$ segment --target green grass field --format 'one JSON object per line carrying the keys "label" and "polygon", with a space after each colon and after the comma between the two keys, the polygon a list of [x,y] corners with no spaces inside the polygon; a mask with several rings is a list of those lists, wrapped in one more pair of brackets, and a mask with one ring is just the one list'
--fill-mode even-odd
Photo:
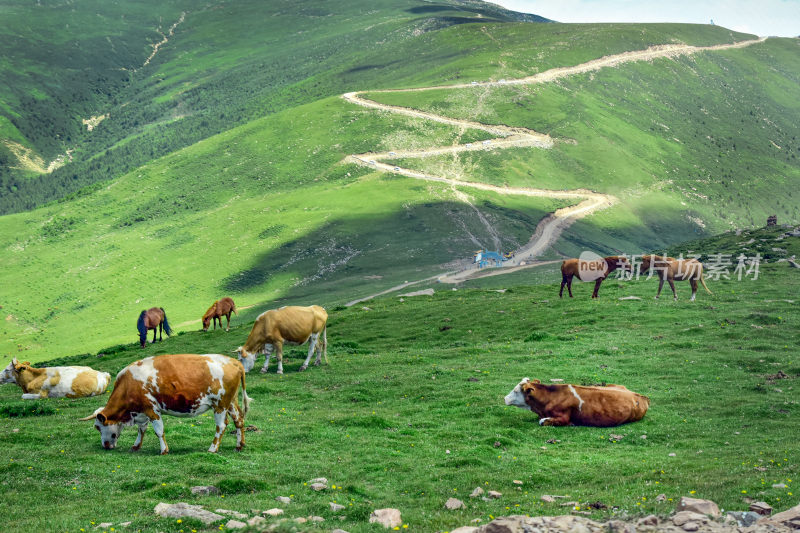
{"label": "green grass field", "polygon": [[[708,281],[714,296],[700,292],[697,303],[688,302],[689,286],[679,283],[680,301],[654,300],[656,281],[606,281],[599,300],[590,300],[590,284],[575,284],[576,299],[558,299],[558,284],[529,285],[521,278],[506,290],[439,287],[433,297],[383,298],[354,307],[329,309],[330,364],[297,374],[304,348],[289,349],[286,375],[249,373],[247,387],[254,401],[246,423],[255,426],[242,453],[234,452],[235,436],[227,435],[217,456],[205,452],[213,436],[213,419],[164,419],[171,454],[159,457],[157,439],[150,431],[139,454],[127,451],[136,433],[127,429],[115,451],[103,451],[91,423],[76,421],[104,403],[103,398],[22,402],[14,385],[0,387],[3,491],[7,500],[25,503],[7,507],[4,530],[92,531],[96,523],[133,521],[126,531],[203,531],[200,523],[154,517],[156,503],[181,501],[244,512],[284,506],[287,517],[323,516],[326,521],[313,530],[377,531],[366,519],[375,508],[398,507],[410,531],[447,531],[471,521],[510,514],[563,514],[565,508],[539,502],[542,494],[564,495],[582,507],[600,501],[608,508],[592,512],[595,518],[670,513],[681,496],[709,497],[727,510],[746,509],[750,498],[765,501],[780,511],[797,503],[794,487],[799,470],[797,378],[800,374],[797,301],[800,278],[786,263],[762,265],[759,279]],[[651,398],[651,408],[642,422],[613,428],[539,427],[532,413],[503,405],[502,397],[524,376],[575,383],[620,383]],[[142,350],[132,344],[108,347],[95,354],[64,357],[51,364],[85,364],[114,373],[133,360],[158,353],[227,353],[245,340],[251,326],[238,318],[230,332],[183,333]],[[477,486],[504,493],[501,499],[486,502],[466,497]],[[192,497],[190,486],[218,485],[222,496]],[[327,476],[331,488],[317,494],[304,484],[314,477]],[[466,510],[446,511],[442,506],[450,496],[466,501]],[[328,502],[345,504],[344,512],[330,512]],[[274,497],[292,496],[292,504],[279,506]],[[101,494],[107,504],[86,506]]]}

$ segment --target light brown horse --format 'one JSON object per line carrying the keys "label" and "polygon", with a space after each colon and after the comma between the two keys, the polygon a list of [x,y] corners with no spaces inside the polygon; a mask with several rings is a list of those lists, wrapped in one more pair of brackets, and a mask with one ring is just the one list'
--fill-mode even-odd
{"label": "light brown horse", "polygon": [[674,300],[677,300],[677,295],[673,281],[689,281],[692,289],[692,293],[690,301],[694,301],[696,296],[699,281],[709,294],[713,294],[708,288],[705,283],[703,275],[703,266],[701,262],[694,258],[686,259],[676,259],[672,257],[668,257],[653,255],[645,255],[641,257],[640,273],[647,273],[651,268],[656,270],[659,280],[659,286],[657,294],[654,298],[658,299],[666,280],[669,284],[674,296]]}
{"label": "light brown horse", "polygon": [[205,313],[202,318],[203,331],[207,331],[209,329],[212,319],[214,324],[214,328],[215,330],[218,322],[221,329],[221,320],[222,316],[226,316],[228,325],[225,331],[229,331],[231,314],[232,312],[237,314],[235,303],[231,298],[225,297],[213,303],[211,307]]}
{"label": "light brown horse", "polygon": [[156,343],[156,329],[159,329],[159,341],[163,340],[162,331],[167,333],[168,336],[171,336],[172,330],[168,323],[164,309],[154,307],[147,310],[143,310],[140,315],[137,324],[137,328],[139,332],[140,342],[141,347],[144,348],[147,340],[147,331],[151,329],[154,331],[153,343]]}
{"label": "light brown horse", "polygon": [[604,258],[599,258],[595,260],[587,260],[575,258],[564,260],[561,265],[562,279],[559,296],[563,298],[563,288],[567,286],[570,298],[573,297],[571,286],[573,277],[577,277],[580,281],[595,281],[595,286],[591,297],[597,299],[600,285],[607,278],[610,273],[619,268],[625,271],[631,271],[631,267],[626,257],[622,256],[609,256]]}

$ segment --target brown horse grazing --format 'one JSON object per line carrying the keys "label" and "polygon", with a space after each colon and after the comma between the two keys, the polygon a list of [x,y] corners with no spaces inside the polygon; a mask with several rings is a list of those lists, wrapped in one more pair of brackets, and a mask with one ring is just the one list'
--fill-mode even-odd
{"label": "brown horse grazing", "polygon": [[692,289],[692,295],[690,301],[694,301],[697,293],[698,281],[702,284],[704,288],[709,294],[713,294],[708,288],[705,283],[703,275],[703,266],[701,262],[694,258],[686,259],[676,259],[671,257],[667,257],[654,255],[645,255],[641,257],[640,273],[647,273],[651,268],[655,269],[659,278],[659,286],[657,294],[654,298],[658,299],[662,290],[664,282],[667,281],[669,284],[674,296],[674,300],[677,300],[677,295],[673,281],[689,281]]}
{"label": "brown horse grazing", "polygon": [[580,281],[595,281],[595,286],[592,294],[592,298],[597,298],[600,285],[608,276],[612,272],[618,268],[630,272],[632,267],[625,256],[609,256],[604,258],[599,258],[595,260],[587,260],[574,258],[565,260],[561,264],[562,279],[559,296],[563,298],[563,290],[566,284],[571,299],[573,297],[571,286],[573,277],[577,277]]}
{"label": "brown horse grazing", "polygon": [[159,329],[159,341],[163,340],[162,331],[167,333],[168,336],[171,336],[172,330],[168,323],[164,309],[155,307],[147,310],[143,310],[140,315],[137,324],[137,328],[139,332],[140,342],[141,347],[145,348],[147,337],[147,331],[151,329],[154,331],[153,343],[156,343],[156,329]]}
{"label": "brown horse grazing", "polygon": [[207,331],[213,319],[214,329],[216,329],[217,321],[219,321],[219,325],[221,329],[221,320],[222,316],[226,316],[228,325],[225,331],[229,331],[231,312],[238,314],[236,308],[234,301],[230,297],[226,297],[214,302],[210,308],[206,312],[202,318],[203,331]]}

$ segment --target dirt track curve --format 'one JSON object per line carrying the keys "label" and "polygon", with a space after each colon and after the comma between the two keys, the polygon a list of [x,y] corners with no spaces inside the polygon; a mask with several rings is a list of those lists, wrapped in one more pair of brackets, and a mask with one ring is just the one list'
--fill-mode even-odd
{"label": "dirt track curve", "polygon": [[[384,104],[365,98],[362,91],[345,93],[342,98],[351,103],[373,109],[441,123],[458,127],[482,130],[499,137],[486,141],[459,145],[435,147],[419,150],[355,154],[346,157],[344,161],[416,179],[445,183],[454,188],[470,188],[510,195],[582,200],[577,203],[551,213],[540,222],[529,242],[514,252],[514,257],[503,268],[478,271],[471,269],[446,273],[414,282],[408,282],[373,295],[349,302],[348,306],[419,283],[436,279],[442,282],[455,283],[484,274],[496,275],[539,264],[533,260],[556,242],[565,229],[580,218],[613,205],[617,200],[613,196],[584,189],[561,191],[519,187],[504,187],[478,182],[464,181],[393,166],[380,162],[385,159],[418,158],[472,151],[526,147],[549,149],[556,143],[550,136],[524,128],[489,124],[452,118],[421,110]],[[741,48],[763,42],[766,38],[735,43],[702,47],[686,45],[659,45],[643,50],[607,56],[575,66],[556,68],[520,79],[413,88],[369,91],[375,93],[415,92],[436,89],[454,89],[547,83],[576,74],[589,72],[630,62],[676,57],[700,52]]]}

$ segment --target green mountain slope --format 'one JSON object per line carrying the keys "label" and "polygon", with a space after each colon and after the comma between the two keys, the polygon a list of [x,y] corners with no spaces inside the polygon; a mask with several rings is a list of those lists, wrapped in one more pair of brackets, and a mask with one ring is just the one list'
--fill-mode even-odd
{"label": "green mountain slope", "polygon": [[[352,80],[374,86],[379,82],[367,59],[382,50],[425,33],[477,20],[488,22],[537,19],[480,2],[443,1],[434,5],[418,1],[334,2],[302,1],[261,2],[251,1],[197,3],[184,0],[130,2],[65,2],[58,0],[35,3],[18,1],[5,4],[0,22],[0,41],[8,52],[0,64],[0,208],[0,213],[24,210],[64,196],[86,186],[114,178],[150,160],[266,114],[342,92]],[[107,116],[89,131],[83,120]],[[420,65],[406,67],[416,72]]]}
{"label": "green mountain slope", "polygon": [[[476,249],[511,251],[526,243],[544,215],[570,203],[564,200],[536,199],[412,179],[341,161],[351,154],[478,143],[492,136],[484,131],[384,113],[353,105],[338,97],[316,98],[334,88],[360,90],[518,77],[626,51],[679,41],[697,45],[728,43],[749,38],[717,27],[669,25],[567,25],[496,22],[429,28],[412,12],[417,27],[384,47],[356,47],[346,62],[330,57],[331,69],[292,85],[281,97],[285,108],[152,161],[111,182],[99,184],[76,197],[29,212],[2,217],[0,285],[4,286],[0,349],[36,360],[135,340],[134,320],[143,307],[162,306],[179,332],[199,328],[199,318],[211,302],[226,294],[234,297],[247,319],[278,303],[320,303],[330,306],[444,272],[457,259],[467,263]],[[794,135],[792,86],[797,40],[771,40],[748,48],[643,64],[633,63],[509,94],[507,88],[453,92],[438,100],[423,92],[379,95],[419,109],[442,107],[442,112],[550,132],[559,142],[551,149],[528,148],[402,161],[403,166],[437,170],[467,180],[558,189],[583,187],[616,194],[622,203],[576,223],[555,250],[574,254],[583,247],[632,253],[681,241],[701,230],[685,216],[702,219],[709,232],[725,225],[713,198],[706,204],[668,188],[681,177],[726,170],[745,180],[735,164],[718,168],[711,148],[685,148],[654,127],[658,122],[681,130],[682,144],[706,128],[721,140],[728,131],[750,164],[764,173],[752,190],[752,206],[777,192],[788,195],[797,179],[797,166],[786,153]],[[175,48],[159,67],[164,83],[153,88],[178,100],[193,90],[182,69],[166,69],[192,55]],[[755,121],[771,135],[789,161],[771,159],[771,145],[735,124],[754,100],[745,94],[751,87],[761,99]],[[699,106],[711,106],[724,83],[737,98],[712,110],[714,119],[686,107],[685,83]],[[144,135],[171,138],[169,125],[153,122],[117,143],[122,150]],[[743,226],[751,222],[745,204],[731,202],[727,220]],[[745,75],[727,76],[729,71],[758,74],[763,89],[746,84]],[[212,53],[202,61],[221,69],[226,63]],[[97,127],[113,127],[113,116]],[[676,85],[676,96],[661,89]]]}

